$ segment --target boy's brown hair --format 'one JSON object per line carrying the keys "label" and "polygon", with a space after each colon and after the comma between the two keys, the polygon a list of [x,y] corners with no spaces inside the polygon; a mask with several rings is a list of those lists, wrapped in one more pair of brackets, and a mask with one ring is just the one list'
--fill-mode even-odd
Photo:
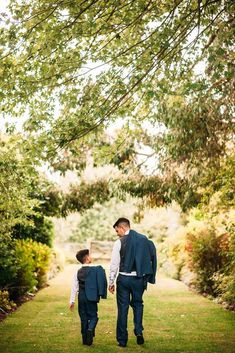
{"label": "boy's brown hair", "polygon": [[89,256],[89,249],[85,249],[78,251],[76,255],[77,260],[81,263],[83,264],[85,262],[86,256]]}

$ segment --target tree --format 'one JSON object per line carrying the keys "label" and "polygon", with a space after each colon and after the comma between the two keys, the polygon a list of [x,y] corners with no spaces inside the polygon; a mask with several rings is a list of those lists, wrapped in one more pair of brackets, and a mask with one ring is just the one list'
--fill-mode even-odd
{"label": "tree", "polygon": [[[109,149],[110,143],[103,145],[105,128],[118,118],[127,119],[129,128],[124,130],[128,137],[124,152],[117,140],[110,161],[121,165],[132,162],[136,155],[136,141],[151,147],[159,162],[157,168],[161,173],[161,183],[173,185],[177,180],[178,195],[189,189],[188,206],[198,201],[197,188],[205,170],[212,165],[217,170],[232,147],[229,143],[234,136],[233,109],[231,104],[234,98],[233,81],[234,66],[232,61],[233,25],[233,13],[234,5],[232,1],[208,0],[204,1],[166,0],[160,2],[139,0],[135,1],[114,0],[64,1],[24,1],[10,0],[10,16],[4,15],[5,23],[1,38],[2,64],[2,108],[5,113],[21,114],[26,111],[29,115],[24,127],[28,135],[24,142],[25,148],[48,160],[56,167],[84,167],[84,155],[88,149]],[[155,128],[155,134],[147,133],[142,126],[146,120]],[[205,65],[205,72],[199,76],[195,70],[195,65]],[[160,199],[166,199],[166,192]],[[136,168],[136,162],[131,165]]]}
{"label": "tree", "polygon": [[51,246],[52,234],[52,224],[47,218],[47,216],[55,216],[61,213],[62,199],[62,194],[53,184],[46,180],[44,176],[39,173],[37,169],[37,165],[21,148],[21,136],[15,136],[9,137],[2,135],[0,142],[0,222],[1,226],[0,231],[1,237],[7,241],[12,237],[17,238],[31,238]]}
{"label": "tree", "polygon": [[39,206],[39,201],[34,197],[29,197],[29,195],[32,190],[32,183],[37,177],[34,167],[27,156],[22,156],[18,147],[17,148],[19,140],[16,136],[10,139],[7,137],[1,136],[0,147],[0,222],[1,228],[0,235],[10,234],[13,227],[17,224],[27,225],[30,224],[29,217],[35,214],[35,208]]}
{"label": "tree", "polygon": [[[24,293],[38,283],[42,284],[43,280],[40,276],[39,270],[43,267],[42,271],[44,276],[50,259],[50,249],[45,245],[32,242],[32,238],[44,243],[51,244],[51,232],[50,225],[44,215],[47,208],[46,205],[49,201],[46,197],[47,194],[42,187],[43,183],[37,170],[35,162],[26,154],[21,150],[20,135],[8,137],[3,134],[0,138],[0,290],[10,290],[12,296],[13,292],[18,295]],[[24,241],[15,240],[14,238],[31,238]],[[39,223],[34,221],[40,219]],[[27,244],[32,244],[28,248]]]}

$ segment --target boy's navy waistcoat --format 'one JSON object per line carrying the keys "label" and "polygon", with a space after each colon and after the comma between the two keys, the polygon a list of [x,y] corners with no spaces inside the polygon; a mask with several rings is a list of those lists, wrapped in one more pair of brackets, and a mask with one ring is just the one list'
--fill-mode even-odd
{"label": "boy's navy waistcoat", "polygon": [[143,275],[147,275],[148,281],[150,283],[155,283],[155,279],[157,266],[157,262],[156,249],[154,243],[148,239],[145,235],[140,234],[133,230],[130,230],[126,238],[125,251],[124,262],[122,266],[122,271],[129,273],[134,269],[135,269],[138,277],[142,277]]}
{"label": "boy's navy waistcoat", "polygon": [[89,266],[88,272],[86,277],[85,280],[85,292],[86,296],[89,301],[99,302],[100,298],[100,297],[104,299],[107,298],[107,281],[106,277],[105,272],[102,266]]}

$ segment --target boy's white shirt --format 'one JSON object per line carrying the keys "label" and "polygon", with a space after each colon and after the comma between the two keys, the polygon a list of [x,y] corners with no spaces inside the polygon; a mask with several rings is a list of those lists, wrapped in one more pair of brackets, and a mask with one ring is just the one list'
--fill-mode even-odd
{"label": "boy's white shirt", "polygon": [[77,278],[77,274],[78,273],[74,274],[71,288],[70,303],[70,304],[75,303],[75,299],[77,294],[79,291],[79,284]]}
{"label": "boy's white shirt", "polygon": [[79,283],[77,278],[77,274],[78,270],[82,268],[82,267],[99,266],[96,264],[89,263],[91,264],[85,264],[79,265],[77,270],[73,277],[71,289],[70,302],[70,304],[75,303],[76,295],[78,294],[79,290]]}

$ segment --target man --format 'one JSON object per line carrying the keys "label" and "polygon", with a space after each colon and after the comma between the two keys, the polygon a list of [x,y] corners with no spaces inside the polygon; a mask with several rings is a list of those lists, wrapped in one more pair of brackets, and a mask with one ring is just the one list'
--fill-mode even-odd
{"label": "man", "polygon": [[114,282],[117,276],[117,303],[118,311],[116,335],[119,346],[126,347],[128,339],[127,321],[129,305],[132,306],[134,319],[134,331],[139,345],[144,343],[142,319],[143,319],[143,300],[142,298],[144,291],[147,287],[147,282],[155,283],[156,269],[157,265],[156,250],[155,245],[144,235],[139,234],[135,231],[130,229],[130,223],[128,219],[124,218],[119,218],[113,226],[119,238],[114,244],[111,260],[109,282],[109,291],[114,294],[115,288]]}

